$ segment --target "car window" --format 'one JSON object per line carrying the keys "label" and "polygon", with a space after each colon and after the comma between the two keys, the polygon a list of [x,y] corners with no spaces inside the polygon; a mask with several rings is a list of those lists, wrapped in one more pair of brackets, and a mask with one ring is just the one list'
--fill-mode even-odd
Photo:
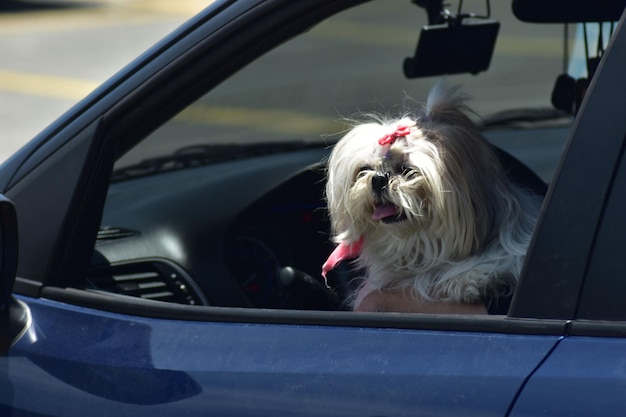
{"label": "car window", "polygon": [[[370,113],[399,115],[416,101],[423,102],[438,77],[406,79],[402,69],[404,59],[413,55],[421,27],[427,23],[425,12],[407,0],[375,1],[344,11],[267,53],[194,102],[116,161],[87,287],[165,301],[238,307],[335,309],[342,303],[328,298],[322,287],[318,296],[311,296],[321,284],[320,267],[333,246],[323,195],[325,176],[323,164],[330,148],[349,127],[349,121]],[[503,23],[489,71],[483,73],[446,76],[446,84],[462,86],[476,114],[471,116],[492,143],[519,159],[547,183],[551,180],[570,128],[573,117],[554,111],[549,98],[556,78],[563,70],[563,27],[558,25],[534,25],[518,22],[505,2],[496,2],[491,15]],[[156,291],[145,292],[138,283],[121,285],[110,278],[145,276],[157,277]],[[353,276],[341,269],[335,281],[338,288],[350,287]],[[318,283],[284,291],[283,284],[301,280]],[[297,149],[303,151],[292,158],[280,158],[280,152]]]}

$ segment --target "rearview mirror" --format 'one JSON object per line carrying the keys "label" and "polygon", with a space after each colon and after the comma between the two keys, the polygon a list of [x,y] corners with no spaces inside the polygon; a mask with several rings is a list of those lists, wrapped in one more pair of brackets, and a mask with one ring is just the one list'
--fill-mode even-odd
{"label": "rearview mirror", "polygon": [[465,73],[477,74],[488,69],[493,53],[500,25],[496,20],[483,20],[481,21],[463,21],[425,26],[422,29],[415,53],[414,58],[406,58],[404,62],[404,73],[407,78],[413,78]]}
{"label": "rearview mirror", "polygon": [[498,21],[489,19],[491,12],[490,0],[485,0],[486,6],[486,14],[482,15],[462,11],[462,0],[458,5],[458,11],[454,13],[446,8],[450,4],[444,4],[444,0],[412,0],[416,5],[426,10],[428,17],[428,25],[422,28],[415,52],[414,57],[405,59],[403,66],[404,74],[409,79],[413,78],[468,73],[477,74],[488,69],[491,61],[500,25]]}

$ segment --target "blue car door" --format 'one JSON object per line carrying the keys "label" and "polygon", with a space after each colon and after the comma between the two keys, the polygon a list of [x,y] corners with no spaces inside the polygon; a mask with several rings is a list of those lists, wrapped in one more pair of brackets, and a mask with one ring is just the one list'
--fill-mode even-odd
{"label": "blue car door", "polygon": [[[20,297],[30,310],[32,322],[27,332],[0,361],[3,374],[0,392],[0,404],[15,416],[195,415],[250,416],[351,416],[355,415],[388,416],[428,415],[433,416],[504,416],[525,380],[558,342],[562,324],[538,326],[521,321],[509,324],[506,318],[485,318],[468,327],[467,319],[424,319],[407,317],[393,325],[393,320],[387,321],[387,328],[377,327],[365,314],[352,322],[344,319],[342,325],[271,324],[275,317],[259,312],[254,323],[243,323],[245,316],[231,311],[211,311],[202,321],[149,318],[111,313],[49,300]],[[459,328],[455,331],[435,330],[442,325]]]}

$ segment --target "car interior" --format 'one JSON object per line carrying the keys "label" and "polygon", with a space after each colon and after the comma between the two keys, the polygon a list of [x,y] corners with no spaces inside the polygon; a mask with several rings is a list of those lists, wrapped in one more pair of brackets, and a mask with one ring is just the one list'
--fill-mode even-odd
{"label": "car interior", "polygon": [[[320,275],[321,265],[333,249],[324,198],[325,162],[331,148],[353,119],[370,112],[399,112],[413,100],[423,100],[429,88],[441,77],[468,90],[476,113],[475,120],[496,151],[511,180],[545,196],[594,66],[621,10],[619,1],[612,10],[598,8],[598,15],[589,15],[589,9],[576,7],[577,2],[555,1],[548,6],[540,0],[504,2],[460,2],[455,10],[436,0],[396,1],[389,7],[382,0],[362,4],[339,13],[261,57],[200,98],[150,134],[140,143],[120,157],[114,166],[89,272],[82,288],[94,292],[188,305],[306,310],[347,310],[345,301],[360,273],[347,261],[328,276],[328,286]],[[490,304],[490,314],[506,314],[509,299]],[[588,73],[573,77],[563,71],[582,61]],[[534,58],[536,73],[517,70],[520,62]],[[586,47],[583,57],[575,56],[576,47]],[[588,37],[599,44],[597,51],[586,42]],[[525,41],[539,52],[525,52]]]}

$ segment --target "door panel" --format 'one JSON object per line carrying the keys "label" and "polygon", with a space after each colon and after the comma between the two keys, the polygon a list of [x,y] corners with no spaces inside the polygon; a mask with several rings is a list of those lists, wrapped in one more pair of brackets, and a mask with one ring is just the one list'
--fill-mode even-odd
{"label": "door panel", "polygon": [[568,337],[561,342],[547,360],[531,378],[516,403],[511,417],[532,416],[570,417],[579,416],[614,416],[623,415],[626,408],[626,362],[626,340],[617,338],[587,337]]}
{"label": "door panel", "polygon": [[524,380],[557,342],[558,336],[536,336],[342,327],[194,322],[143,318],[107,313],[46,300],[22,298],[30,305],[33,323],[29,333],[13,347],[8,357],[0,358],[0,371],[9,378],[1,378],[0,404],[15,407],[12,416],[39,414],[57,416],[154,415],[289,416],[390,416],[394,415],[465,416],[503,416]]}

